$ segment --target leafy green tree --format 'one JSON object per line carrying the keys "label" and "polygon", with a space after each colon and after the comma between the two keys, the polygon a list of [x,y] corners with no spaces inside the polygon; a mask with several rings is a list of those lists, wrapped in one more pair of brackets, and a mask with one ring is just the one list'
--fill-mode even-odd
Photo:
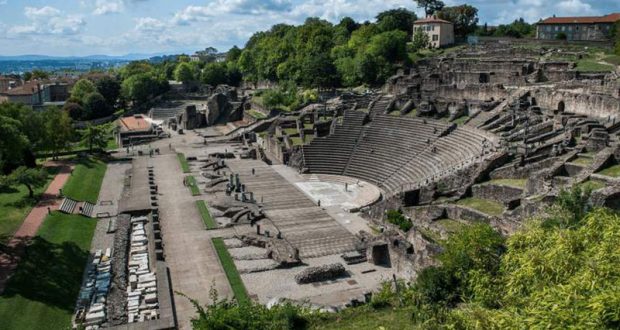
{"label": "leafy green tree", "polygon": [[382,58],[391,63],[404,61],[407,57],[406,46],[408,39],[407,33],[402,31],[390,31],[388,32],[384,32],[371,38],[367,51],[374,56]]}
{"label": "leafy green tree", "polygon": [[52,157],[56,159],[60,151],[65,150],[69,147],[70,141],[74,133],[70,117],[66,112],[56,108],[51,108],[44,111],[45,123],[43,127],[45,134],[45,148],[52,153]]}
{"label": "leafy green tree", "polygon": [[240,56],[241,56],[242,50],[235,45],[227,52],[226,57],[226,62],[237,62]]}
{"label": "leafy green tree", "polygon": [[404,8],[399,8],[385,11],[380,13],[376,16],[377,21],[377,25],[382,32],[386,32],[395,30],[399,30],[405,32],[410,36],[412,32],[413,23],[418,19],[415,13]]}
{"label": "leafy green tree", "polygon": [[97,91],[95,84],[91,81],[87,79],[79,79],[76,83],[71,90],[71,98],[79,101],[83,104],[85,97],[89,94],[93,93]]}
{"label": "leafy green tree", "polygon": [[23,153],[29,146],[29,142],[27,137],[23,130],[22,124],[16,119],[9,117],[0,114],[0,168],[5,171],[8,164],[20,163],[22,160]]}
{"label": "leafy green tree", "polygon": [[454,25],[454,32],[457,37],[465,37],[475,31],[478,23],[478,9],[470,5],[464,4],[459,6],[443,7],[438,13],[439,18],[452,22]]}
{"label": "leafy green tree", "polygon": [[28,189],[30,198],[34,198],[34,188],[41,187],[46,184],[47,180],[47,173],[42,169],[28,168],[24,166],[20,166],[11,173],[8,177],[8,179],[11,184],[24,185]]}
{"label": "leafy green tree", "polygon": [[67,101],[63,107],[63,111],[67,112],[72,119],[75,120],[81,120],[85,118],[84,109],[79,103],[75,102]]}
{"label": "leafy green tree", "polygon": [[134,106],[141,106],[147,103],[151,97],[154,97],[162,94],[169,90],[169,86],[167,80],[162,77],[155,77],[153,74],[145,73],[133,75],[124,80],[121,85],[121,94],[125,99],[134,103]]}
{"label": "leafy green tree", "polygon": [[154,66],[147,61],[133,61],[123,67],[120,71],[121,79],[124,81],[130,77],[135,75],[142,74],[152,73],[154,70]]}
{"label": "leafy green tree", "polygon": [[116,103],[120,96],[121,88],[121,83],[116,79],[112,77],[107,77],[107,76],[97,81],[96,86],[98,92],[105,98],[106,102],[111,109],[116,105]]}
{"label": "leafy green tree", "polygon": [[421,30],[417,30],[414,34],[413,37],[412,46],[412,50],[417,52],[418,51],[429,47],[430,45],[430,39],[428,35]]}
{"label": "leafy green tree", "polygon": [[208,85],[215,86],[222,84],[226,84],[228,81],[227,73],[227,68],[225,63],[218,63],[214,62],[212,63],[208,63],[205,67],[202,73],[201,78],[202,82]]}
{"label": "leafy green tree", "polygon": [[442,9],[445,5],[443,1],[437,0],[413,0],[417,3],[418,7],[419,7],[423,8],[426,15],[429,16]]}
{"label": "leafy green tree", "polygon": [[194,80],[194,76],[192,68],[190,64],[186,62],[182,62],[177,65],[175,72],[175,79],[184,83],[184,84],[190,82]]}
{"label": "leafy green tree", "polygon": [[112,113],[111,108],[108,104],[106,100],[101,94],[97,92],[93,92],[85,96],[83,103],[84,112],[86,119],[91,119],[102,118],[108,116]]}
{"label": "leafy green tree", "polygon": [[532,25],[526,22],[523,18],[519,18],[510,24],[506,25],[499,25],[495,30],[487,29],[486,35],[492,35],[498,37],[506,37],[521,38],[533,35],[535,31],[535,27]]}
{"label": "leafy green tree", "polygon": [[567,36],[566,33],[562,32],[560,32],[556,34],[555,37],[556,40],[567,40]]}
{"label": "leafy green tree", "polygon": [[89,147],[89,152],[92,153],[94,148],[102,150],[106,148],[107,144],[106,133],[105,129],[103,127],[99,126],[88,125],[86,129],[83,132],[83,138],[82,136],[83,141],[87,143]]}

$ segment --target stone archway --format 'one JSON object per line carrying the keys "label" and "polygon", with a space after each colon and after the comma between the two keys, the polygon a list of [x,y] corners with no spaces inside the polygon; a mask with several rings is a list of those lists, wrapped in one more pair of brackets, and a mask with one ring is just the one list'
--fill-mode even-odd
{"label": "stone archway", "polygon": [[561,113],[565,111],[565,103],[563,100],[559,102],[557,107],[557,111]]}

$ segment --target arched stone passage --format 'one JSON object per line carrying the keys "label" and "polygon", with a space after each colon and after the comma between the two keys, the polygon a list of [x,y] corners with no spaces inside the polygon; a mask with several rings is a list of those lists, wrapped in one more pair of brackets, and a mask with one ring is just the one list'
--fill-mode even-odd
{"label": "arched stone passage", "polygon": [[557,107],[557,111],[560,112],[560,113],[565,111],[565,103],[563,100],[559,102]]}

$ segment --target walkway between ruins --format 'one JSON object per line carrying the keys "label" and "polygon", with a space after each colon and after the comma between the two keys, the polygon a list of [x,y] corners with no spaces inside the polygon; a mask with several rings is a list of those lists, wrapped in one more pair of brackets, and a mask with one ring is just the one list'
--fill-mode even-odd
{"label": "walkway between ruins", "polygon": [[62,163],[50,162],[43,165],[47,167],[59,166],[59,171],[41,197],[39,201],[25,218],[22,224],[7,244],[7,252],[0,254],[0,294],[3,292],[10,276],[17,267],[20,258],[23,254],[25,246],[29,239],[35,236],[39,228],[50,211],[58,210],[61,202],[60,195],[60,191],[69,178],[71,174],[73,166]]}
{"label": "walkway between ruins", "polygon": [[210,233],[206,231],[200,215],[195,204],[195,200],[187,187],[183,185],[183,174],[175,154],[156,156],[150,160],[150,164],[154,166],[155,176],[159,193],[159,208],[166,260],[170,272],[178,323],[180,329],[191,329],[190,320],[197,315],[195,308],[187,298],[175,293],[181,293],[195,300],[203,306],[210,303],[210,288],[216,289],[220,298],[231,297],[231,290],[227,279],[212,244]]}

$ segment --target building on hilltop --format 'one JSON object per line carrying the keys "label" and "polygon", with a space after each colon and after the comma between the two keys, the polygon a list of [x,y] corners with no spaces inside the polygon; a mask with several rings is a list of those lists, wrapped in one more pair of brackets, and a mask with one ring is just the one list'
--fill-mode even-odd
{"label": "building on hilltop", "polygon": [[541,21],[536,24],[536,35],[537,39],[547,40],[564,39],[571,41],[603,41],[608,40],[614,23],[620,21],[620,13],[614,13],[605,16],[583,17],[551,17]]}
{"label": "building on hilltop", "polygon": [[435,15],[422,19],[418,20],[414,22],[413,32],[421,31],[428,35],[431,48],[438,48],[450,45],[454,43],[454,27],[452,22],[440,19]]}

